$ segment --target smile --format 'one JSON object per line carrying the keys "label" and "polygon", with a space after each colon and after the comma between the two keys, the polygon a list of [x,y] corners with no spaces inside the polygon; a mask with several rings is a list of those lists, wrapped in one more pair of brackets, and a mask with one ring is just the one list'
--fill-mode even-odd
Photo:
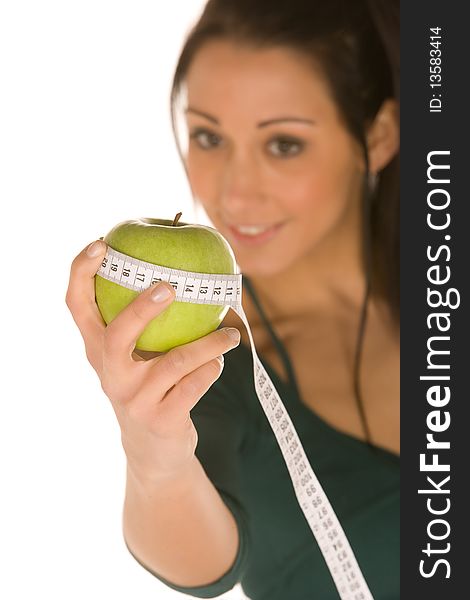
{"label": "smile", "polygon": [[227,226],[230,233],[230,237],[238,243],[251,246],[265,243],[272,239],[279,231],[284,226],[285,222],[274,225],[253,225]]}

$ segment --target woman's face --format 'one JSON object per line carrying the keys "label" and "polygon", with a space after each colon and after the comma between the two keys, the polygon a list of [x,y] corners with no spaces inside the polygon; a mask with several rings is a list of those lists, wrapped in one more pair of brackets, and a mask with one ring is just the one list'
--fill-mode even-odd
{"label": "woman's face", "polygon": [[193,58],[187,77],[187,121],[189,136],[187,163],[190,184],[194,195],[202,204],[213,224],[231,244],[242,272],[259,276],[274,275],[314,255],[321,249],[342,247],[346,252],[359,234],[359,210],[364,168],[363,151],[344,126],[324,81],[304,56],[283,48],[253,49],[225,41],[213,41],[202,47]]}

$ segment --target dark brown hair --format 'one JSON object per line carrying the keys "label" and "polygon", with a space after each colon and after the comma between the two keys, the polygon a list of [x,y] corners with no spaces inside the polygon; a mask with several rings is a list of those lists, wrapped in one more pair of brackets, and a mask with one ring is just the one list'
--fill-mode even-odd
{"label": "dark brown hair", "polygon": [[[314,65],[320,67],[347,128],[363,147],[367,166],[368,160],[365,138],[366,128],[372,122],[384,100],[399,97],[399,0],[270,0],[209,0],[199,20],[189,33],[179,58],[174,76],[171,95],[171,110],[173,126],[176,136],[176,101],[192,60],[203,44],[214,39],[227,39],[261,48],[279,46],[293,49],[312,59]],[[371,292],[386,301],[396,322],[399,318],[399,157],[397,156],[380,172],[374,193],[366,194],[364,237],[370,236],[368,243],[364,243],[364,262],[370,262]]]}

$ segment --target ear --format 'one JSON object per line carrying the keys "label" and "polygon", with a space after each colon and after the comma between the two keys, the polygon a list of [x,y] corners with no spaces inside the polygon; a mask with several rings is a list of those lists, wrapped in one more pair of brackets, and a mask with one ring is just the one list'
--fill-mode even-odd
{"label": "ear", "polygon": [[400,135],[398,104],[394,99],[387,99],[383,103],[367,132],[367,141],[369,157],[369,169],[371,173],[376,173],[383,169],[393,158],[398,152],[400,143],[399,139]]}

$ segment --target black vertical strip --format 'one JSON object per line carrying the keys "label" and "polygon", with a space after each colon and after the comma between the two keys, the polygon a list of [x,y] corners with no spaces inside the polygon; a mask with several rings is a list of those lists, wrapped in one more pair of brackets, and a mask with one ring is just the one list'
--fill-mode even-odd
{"label": "black vertical strip", "polygon": [[[470,222],[466,217],[470,196],[466,183],[470,170],[468,144],[470,138],[468,84],[468,74],[470,27],[464,16],[465,3],[430,0],[421,3],[402,0],[401,7],[401,398],[402,480],[401,503],[401,598],[413,600],[420,598],[446,600],[470,597],[470,570],[467,565],[470,503],[468,494],[470,429],[468,380],[470,375],[470,325],[469,296]],[[425,471],[420,468],[420,454],[424,454],[426,465],[436,461],[440,469],[449,464],[450,471]],[[438,165],[450,165],[448,170],[436,168],[430,173],[434,180],[450,179],[449,183],[427,181],[428,160]],[[450,448],[427,448],[427,434],[432,434],[435,442],[450,442]],[[421,376],[449,376],[449,381],[420,380]],[[428,215],[434,225],[442,226],[450,219],[448,227],[434,230],[427,222]],[[447,208],[433,208],[428,205],[430,191],[430,203],[443,206],[450,198]],[[432,406],[428,400],[429,389],[436,386],[431,399],[436,405]],[[429,158],[429,152],[450,152]],[[451,397],[445,405],[445,385]],[[430,355],[430,349],[449,353]],[[431,78],[432,70],[441,76]],[[430,83],[442,83],[432,89]],[[434,109],[442,112],[430,112],[431,103]],[[441,28],[437,34],[430,28]],[[428,291],[434,291],[429,300]],[[430,368],[429,359],[436,368]]]}

